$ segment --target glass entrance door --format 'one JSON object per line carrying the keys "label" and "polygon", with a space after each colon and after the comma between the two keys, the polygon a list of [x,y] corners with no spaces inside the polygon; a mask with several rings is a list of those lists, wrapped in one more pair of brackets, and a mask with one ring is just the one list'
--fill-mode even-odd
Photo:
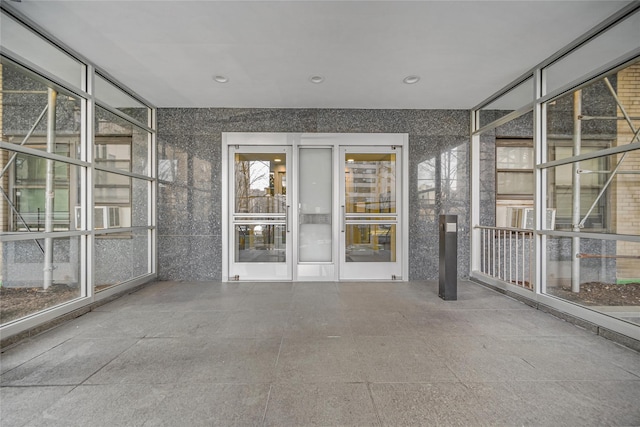
{"label": "glass entrance door", "polygon": [[342,147],[340,151],[341,165],[341,184],[340,193],[341,221],[339,279],[352,280],[368,279],[373,280],[385,280],[400,279],[402,275],[401,248],[398,240],[401,235],[401,182],[401,148],[363,147]]}
{"label": "glass entrance door", "polygon": [[406,188],[402,188],[406,173],[402,148],[406,142],[406,137],[388,134],[227,134],[224,141],[225,161],[223,169],[228,180],[224,187],[223,207],[224,211],[223,280],[269,281],[406,280],[407,231],[404,224],[406,220]]}
{"label": "glass entrance door", "polygon": [[229,267],[229,277],[238,280],[292,280],[292,266],[291,211],[290,192],[287,187],[287,171],[290,170],[291,147],[261,147],[239,146],[229,148],[229,170],[231,175],[229,192],[232,211],[230,226],[231,249]]}

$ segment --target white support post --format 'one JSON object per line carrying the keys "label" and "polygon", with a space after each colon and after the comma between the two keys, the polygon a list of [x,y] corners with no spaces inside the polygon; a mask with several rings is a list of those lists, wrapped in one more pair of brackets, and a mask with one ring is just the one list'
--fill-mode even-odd
{"label": "white support post", "polygon": [[[45,203],[45,232],[49,233],[53,232],[54,214],[54,190],[55,166],[53,160],[47,158],[46,164]],[[49,87],[48,92],[47,127],[47,153],[52,154],[55,152],[55,138],[56,106],[57,92],[53,89]],[[44,240],[44,276],[43,287],[45,291],[53,284],[53,238],[47,236]]]}
{"label": "white support post", "polygon": [[[572,232],[580,232],[580,195],[581,189],[579,169],[580,169],[580,162],[574,162],[572,165],[572,188],[573,192],[572,223]],[[573,140],[573,156],[580,156],[581,142],[581,120],[580,120],[582,105],[581,90],[574,92],[573,113],[573,121],[574,125]],[[572,237],[571,266],[571,291],[577,294],[580,290],[580,237]]]}

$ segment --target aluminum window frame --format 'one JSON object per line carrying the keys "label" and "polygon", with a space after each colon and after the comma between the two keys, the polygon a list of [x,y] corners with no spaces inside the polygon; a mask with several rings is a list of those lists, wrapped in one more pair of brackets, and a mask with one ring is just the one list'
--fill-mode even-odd
{"label": "aluminum window frame", "polygon": [[[30,61],[4,46],[0,46],[0,53],[5,60],[33,79],[53,88],[57,91],[77,97],[80,101],[80,156],[76,158],[67,157],[11,143],[0,141],[0,148],[80,167],[81,204],[83,214],[81,218],[81,229],[75,230],[48,232],[12,232],[0,233],[0,242],[12,242],[46,238],[69,238],[78,237],[80,241],[80,254],[81,296],[53,307],[29,314],[21,318],[0,325],[0,333],[4,339],[24,332],[69,313],[124,292],[157,278],[157,232],[156,203],[158,182],[157,175],[157,110],[155,106],[60,40],[51,35],[40,26],[6,2],[0,2],[0,11],[51,45],[79,62],[81,69],[80,88]],[[94,229],[94,222],[90,207],[94,206],[94,187],[96,171],[103,171],[142,180],[147,183],[147,225],[100,230]],[[147,133],[147,150],[148,174],[142,174],[101,166],[93,160],[95,135],[94,126],[95,110],[98,106],[133,125]],[[98,235],[146,231],[147,237],[147,273],[95,293],[95,239]],[[148,109],[145,124],[94,96],[94,83],[96,73]]]}
{"label": "aluminum window frame", "polygon": [[[546,106],[548,102],[589,85],[609,74],[618,72],[640,59],[640,47],[593,69],[589,72],[550,92],[546,93],[545,68],[565,57],[634,14],[640,13],[640,2],[633,2],[612,15],[593,28],[480,103],[471,110],[470,118],[471,136],[470,140],[471,170],[471,249],[470,274],[471,278],[544,305],[640,341],[640,326],[628,322],[579,304],[546,294],[546,263],[547,254],[546,237],[581,237],[587,239],[634,242],[640,242],[640,236],[609,233],[598,233],[548,230],[544,228],[547,191],[547,172],[549,168],[632,151],[640,149],[640,141],[549,162],[546,130]],[[480,224],[480,172],[481,168],[480,151],[481,138],[483,134],[520,117],[533,110],[533,135],[535,160],[534,171],[534,192],[535,224],[534,228],[535,250],[534,258],[535,280],[533,293],[484,274],[480,273],[481,247],[480,231],[476,226]],[[534,75],[534,92],[530,103],[490,123],[480,126],[480,110],[494,102],[526,80],[530,75]]]}

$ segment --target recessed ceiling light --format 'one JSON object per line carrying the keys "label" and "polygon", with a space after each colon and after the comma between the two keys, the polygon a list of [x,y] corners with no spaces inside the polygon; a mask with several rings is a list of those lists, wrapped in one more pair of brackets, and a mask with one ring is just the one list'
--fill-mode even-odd
{"label": "recessed ceiling light", "polygon": [[346,162],[350,163],[354,163],[356,161],[352,158],[350,158],[346,160],[348,161]]}
{"label": "recessed ceiling light", "polygon": [[226,83],[230,80],[225,76],[221,75],[215,75],[213,78],[216,82],[221,83]]}
{"label": "recessed ceiling light", "polygon": [[281,162],[281,159],[280,158],[276,158],[275,157],[274,162]]}
{"label": "recessed ceiling light", "polygon": [[413,84],[417,83],[420,79],[420,76],[415,75],[411,75],[404,78],[403,81],[406,84]]}
{"label": "recessed ceiling light", "polygon": [[323,82],[325,77],[317,75],[314,75],[309,78],[309,81],[315,84],[319,84]]}

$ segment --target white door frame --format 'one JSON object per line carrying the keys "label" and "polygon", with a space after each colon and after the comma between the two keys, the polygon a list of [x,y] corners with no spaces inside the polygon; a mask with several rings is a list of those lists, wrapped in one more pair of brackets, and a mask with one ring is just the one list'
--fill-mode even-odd
{"label": "white door frame", "polygon": [[[402,172],[404,168],[402,155],[404,151],[401,146],[395,145],[364,146],[342,145],[339,151],[339,162],[340,168],[339,175],[340,187],[339,198],[340,212],[339,257],[338,263],[340,280],[346,281],[351,280],[393,280],[393,278],[403,277],[402,267],[405,255],[402,246],[404,241],[402,231],[407,226],[403,224],[402,217],[404,210]],[[350,155],[367,154],[377,154],[384,155],[395,155],[395,164],[396,170],[394,194],[396,198],[395,202],[395,213],[356,213],[353,209],[350,213],[346,206],[347,189],[346,185],[347,177],[345,167],[347,159]],[[359,262],[355,261],[347,262],[346,258],[347,250],[347,238],[349,226],[356,227],[360,226],[371,227],[377,225],[394,225],[397,231],[393,234],[396,260],[392,262]],[[366,251],[371,250],[371,244],[364,245]]]}
{"label": "white door frame", "polygon": [[[292,221],[291,210],[293,188],[284,195],[284,210],[272,213],[270,208],[266,213],[245,213],[235,212],[234,200],[236,185],[235,179],[228,179],[227,185],[229,200],[229,238],[233,240],[236,236],[235,227],[249,227],[256,226],[279,227],[282,233],[273,236],[276,242],[284,237],[284,262],[274,262],[268,260],[282,255],[277,243],[270,248],[263,247],[264,250],[255,250],[243,251],[243,253],[252,255],[261,261],[254,260],[242,262],[233,259],[234,255],[228,249],[229,261],[229,276],[242,278],[253,277],[257,280],[269,281],[292,280],[293,276],[292,264],[293,246],[291,228]],[[235,175],[232,169],[235,164],[234,158],[235,154],[258,154],[277,158],[278,163],[284,155],[284,163],[278,164],[285,166],[284,173],[289,173],[293,162],[292,155],[292,147],[288,145],[282,146],[271,145],[267,146],[244,145],[228,147],[228,163],[230,167],[230,177]],[[249,234],[256,244],[261,235],[256,230],[256,234]],[[236,245],[229,239],[228,244],[229,249],[233,248],[235,253]],[[271,203],[278,202],[277,198],[272,198]]]}
{"label": "white door frame", "polygon": [[[402,206],[399,221],[401,230],[398,231],[400,246],[397,250],[402,262],[402,275],[395,280],[408,281],[409,217],[409,157],[408,134],[318,133],[252,133],[226,132],[222,135],[222,167],[221,171],[222,189],[221,211],[222,215],[222,281],[234,280],[229,274],[231,241],[230,226],[233,214],[230,203],[229,177],[230,167],[234,167],[229,162],[229,146],[292,146],[292,167],[287,178],[287,193],[291,192],[291,206],[297,206],[297,195],[294,189],[293,177],[297,175],[297,165],[298,147],[313,146],[332,147],[335,167],[342,167],[340,160],[340,146],[402,146],[401,157],[401,190]],[[289,235],[293,248],[293,255],[290,261],[294,263],[292,281],[308,280],[339,281],[338,241],[341,237],[340,220],[340,203],[334,203],[332,228],[334,240],[333,261],[335,268],[317,278],[298,275],[298,242]],[[340,179],[334,170],[333,188],[335,201],[340,193]],[[290,218],[292,230],[298,230],[298,209],[292,209]],[[379,280],[392,280],[389,278]]]}

